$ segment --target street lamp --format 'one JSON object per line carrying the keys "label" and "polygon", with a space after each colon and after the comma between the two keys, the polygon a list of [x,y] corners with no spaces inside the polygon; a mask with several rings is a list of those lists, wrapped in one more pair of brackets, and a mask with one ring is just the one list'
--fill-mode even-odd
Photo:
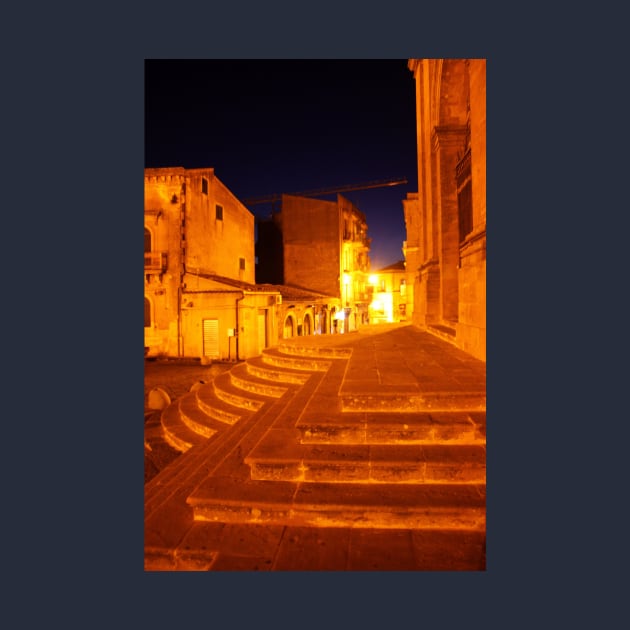
{"label": "street lamp", "polygon": [[348,306],[348,285],[349,285],[351,281],[351,277],[348,273],[344,273],[343,275],[344,295],[344,301],[346,306]]}

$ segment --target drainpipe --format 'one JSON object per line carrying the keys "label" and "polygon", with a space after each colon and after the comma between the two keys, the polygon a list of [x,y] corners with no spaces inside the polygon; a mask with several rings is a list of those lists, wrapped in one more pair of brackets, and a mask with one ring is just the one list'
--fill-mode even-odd
{"label": "drainpipe", "polygon": [[187,215],[186,199],[187,187],[185,179],[181,186],[179,199],[180,203],[180,215],[179,219],[180,225],[180,256],[179,281],[177,307],[177,324],[178,346],[178,357],[184,357],[184,341],[182,335],[182,328],[181,324],[182,316],[182,310],[181,306],[183,298],[184,287],[184,278],[187,272],[186,265],[186,256],[187,254],[186,247],[181,244],[186,242],[187,230],[186,221]]}
{"label": "drainpipe", "polygon": [[235,360],[238,361],[240,360],[239,355],[239,333],[240,335],[239,328],[239,302],[244,299],[245,295],[244,292],[241,292],[241,296],[236,299],[235,312],[235,318],[236,322],[235,333],[236,345]]}

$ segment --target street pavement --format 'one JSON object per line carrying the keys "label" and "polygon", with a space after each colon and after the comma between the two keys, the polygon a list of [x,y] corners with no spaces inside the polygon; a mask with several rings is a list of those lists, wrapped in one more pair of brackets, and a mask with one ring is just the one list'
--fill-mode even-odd
{"label": "street pavement", "polygon": [[[338,350],[339,361],[322,376],[297,390],[291,402],[240,421],[222,434],[181,454],[163,442],[159,410],[145,416],[145,450],[167,448],[162,464],[156,464],[145,484],[145,571],[191,571],[323,570],[366,571],[485,570],[485,364],[441,339],[408,324],[371,325],[349,334],[308,336],[281,341],[295,353],[309,358],[327,349],[329,353]],[[238,490],[247,491],[254,506],[257,481],[250,481],[250,466],[265,471],[265,465],[255,461],[256,448],[264,455],[273,445],[272,437],[286,435],[302,422],[328,419],[317,427],[334,435],[337,418],[365,414],[369,417],[387,418],[388,409],[412,419],[420,408],[425,413],[434,408],[433,430],[439,413],[454,414],[459,408],[473,410],[467,421],[476,430],[474,447],[483,453],[482,482],[449,485],[472,492],[472,501],[482,506],[483,520],[472,525],[454,517],[451,524],[431,526],[395,525],[388,523],[386,513],[389,496],[372,513],[383,512],[373,526],[341,525],[333,518],[327,526],[274,515],[262,520],[235,516],[237,509],[222,521],[215,516],[204,517],[205,502],[218,492],[235,492],[233,503],[248,506],[247,496],[239,498]],[[174,364],[164,368],[157,382],[151,380],[162,367],[148,366],[144,387],[163,386],[180,395],[198,381],[207,382],[232,366],[226,365],[211,374],[206,366]],[[349,487],[356,491],[356,484],[335,483],[271,482],[274,490],[289,486],[295,496],[305,489],[316,492],[323,486],[333,504],[346,501]],[[412,493],[437,490],[437,484],[399,484],[391,487],[402,492],[410,486]],[[330,414],[334,405],[341,408],[341,414]],[[255,515],[261,511],[250,507],[245,509]],[[382,433],[384,425],[378,425],[374,430]]]}

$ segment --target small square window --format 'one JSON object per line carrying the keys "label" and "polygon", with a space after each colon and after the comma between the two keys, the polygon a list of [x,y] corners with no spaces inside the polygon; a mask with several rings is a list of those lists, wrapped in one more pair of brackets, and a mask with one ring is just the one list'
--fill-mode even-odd
{"label": "small square window", "polygon": [[245,259],[243,258],[239,258],[239,266],[240,270],[245,270]]}
{"label": "small square window", "polygon": [[216,207],[216,220],[223,220],[223,208],[222,206],[217,204]]}

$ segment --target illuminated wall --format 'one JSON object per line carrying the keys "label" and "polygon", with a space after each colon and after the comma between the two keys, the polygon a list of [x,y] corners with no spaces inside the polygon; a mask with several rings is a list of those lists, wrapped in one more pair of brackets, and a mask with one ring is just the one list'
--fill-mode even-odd
{"label": "illuminated wall", "polygon": [[254,235],[254,216],[228,189],[214,174],[213,169],[188,169],[186,220],[186,266],[188,271],[215,274],[244,281],[253,284],[255,280]]}
{"label": "illuminated wall", "polygon": [[[203,276],[216,275],[253,285],[255,275],[254,252],[254,217],[216,176],[213,169],[187,169],[176,167],[145,169],[144,186],[144,220],[145,240],[144,283],[145,305],[145,346],[148,356],[171,356],[202,357],[209,338],[213,338],[213,354],[224,360],[236,350],[228,346],[228,332],[236,327],[235,293],[228,298],[221,291],[236,291],[233,287],[210,285]],[[239,339],[240,350],[245,354],[258,350],[261,331],[256,314],[256,322],[244,328]],[[265,300],[252,297],[244,300],[240,307],[245,309],[243,322],[249,317],[247,309],[261,310],[272,308]],[[266,317],[270,327],[275,326],[274,315]],[[200,291],[194,299],[186,295],[187,291]],[[265,336],[273,339],[274,332],[271,327]],[[219,323],[215,347],[215,320]]]}
{"label": "illuminated wall", "polygon": [[407,273],[404,261],[400,261],[392,265],[371,273],[369,277],[369,281],[372,288],[372,300],[369,311],[370,323],[398,322],[411,321],[413,309],[413,284],[409,280],[412,275]]}
{"label": "illuminated wall", "polygon": [[340,231],[340,214],[335,202],[288,195],[282,195],[282,236],[284,267],[284,284],[295,286],[320,292],[336,297],[340,297],[341,236]]}
{"label": "illuminated wall", "polygon": [[344,308],[351,309],[342,314],[337,310],[337,321],[344,324],[336,329],[347,331],[355,329],[367,318],[368,297],[367,288],[367,271],[369,267],[369,242],[365,217],[351,202],[339,194],[336,202],[289,195],[282,195],[281,223],[284,271],[284,284],[304,288],[340,299]]}
{"label": "illuminated wall", "polygon": [[407,267],[414,276],[414,302],[413,323],[446,337],[462,349],[485,361],[486,353],[486,63],[484,59],[411,59],[408,64],[416,83],[416,102],[418,165],[418,198],[408,198],[405,206],[408,254],[413,256],[413,264]]}

